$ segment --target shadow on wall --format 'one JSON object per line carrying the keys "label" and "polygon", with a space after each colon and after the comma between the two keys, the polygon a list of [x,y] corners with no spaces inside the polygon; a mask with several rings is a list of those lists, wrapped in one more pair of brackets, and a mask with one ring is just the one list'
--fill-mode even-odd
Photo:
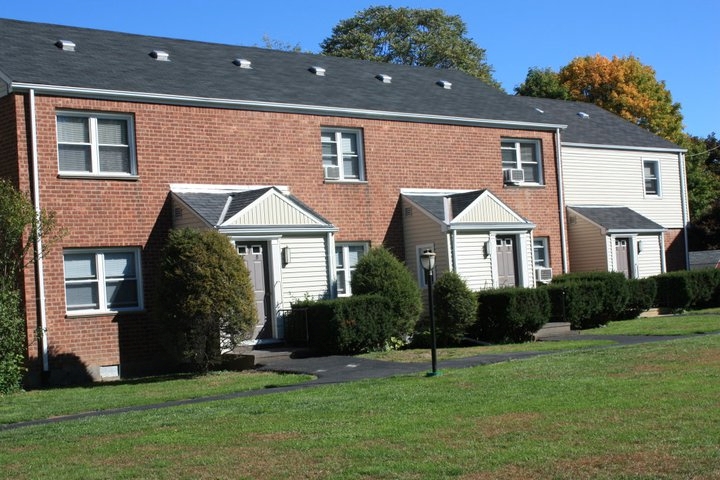
{"label": "shadow on wall", "polygon": [[382,244],[396,256],[401,262],[405,262],[404,228],[402,206],[402,198],[398,195],[398,200],[396,205],[389,225],[384,238]]}
{"label": "shadow on wall", "polygon": [[681,232],[674,239],[667,249],[666,254],[666,265],[667,271],[685,270],[687,268],[685,256],[685,247],[684,236]]}
{"label": "shadow on wall", "polygon": [[77,356],[71,353],[60,353],[51,346],[48,352],[48,357],[50,372],[41,372],[41,363],[40,359],[32,361],[25,379],[24,388],[29,389],[48,387],[87,385],[93,382],[93,378],[88,369],[87,365],[80,360]]}

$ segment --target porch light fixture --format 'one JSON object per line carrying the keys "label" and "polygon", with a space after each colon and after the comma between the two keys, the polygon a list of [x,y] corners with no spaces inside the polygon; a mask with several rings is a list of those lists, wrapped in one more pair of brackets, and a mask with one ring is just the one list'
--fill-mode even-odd
{"label": "porch light fixture", "polygon": [[431,348],[432,370],[426,376],[436,376],[440,374],[437,370],[436,332],[433,299],[433,292],[432,290],[435,264],[436,255],[431,249],[425,249],[420,256],[420,261],[425,273],[426,282],[428,287],[428,303],[430,320],[431,334]]}
{"label": "porch light fixture", "polygon": [[290,247],[283,247],[282,252],[282,259],[283,267],[288,265],[291,261],[291,252]]}

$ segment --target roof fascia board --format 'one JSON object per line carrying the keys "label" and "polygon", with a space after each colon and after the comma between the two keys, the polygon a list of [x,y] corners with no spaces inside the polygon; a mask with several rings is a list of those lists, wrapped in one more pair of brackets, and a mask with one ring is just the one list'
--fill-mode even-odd
{"label": "roof fascia board", "polygon": [[676,149],[652,147],[625,146],[621,145],[614,145],[592,144],[580,143],[560,142],[563,147],[585,148],[592,149],[604,149],[619,150],[642,151],[653,152],[678,153],[683,153],[687,152],[687,149],[678,148]]}
{"label": "roof fascia board", "polygon": [[289,194],[289,186],[265,185],[229,185],[207,184],[170,184],[170,189],[172,192],[183,193],[228,193],[243,192],[251,190],[256,190],[268,188],[274,188],[284,194]]}
{"label": "roof fascia board", "polygon": [[508,232],[512,231],[519,232],[524,232],[535,229],[536,225],[530,222],[519,222],[517,223],[471,223],[452,225],[449,226],[449,230],[453,231],[465,231],[469,230],[478,231],[501,231]]}
{"label": "roof fascia board", "polygon": [[264,235],[272,235],[277,236],[285,234],[306,234],[335,233],[340,229],[333,226],[321,226],[313,227],[309,226],[297,227],[285,225],[259,225],[257,226],[231,226],[225,227],[221,226],[216,229],[220,232],[229,235],[243,236]]}
{"label": "roof fascia board", "polygon": [[119,100],[178,105],[203,106],[213,108],[228,108],[280,112],[291,112],[311,114],[325,114],[331,116],[389,119],[428,123],[451,124],[532,130],[549,130],[566,129],[567,125],[473,118],[426,114],[334,107],[327,106],[226,99],[125,91],[23,83],[10,84],[9,91],[20,91],[35,90],[37,94],[55,95],[96,99]]}
{"label": "roof fascia board", "polygon": [[653,233],[657,234],[662,233],[668,230],[664,228],[659,229],[607,229],[605,230],[608,235],[629,234],[634,234]]}

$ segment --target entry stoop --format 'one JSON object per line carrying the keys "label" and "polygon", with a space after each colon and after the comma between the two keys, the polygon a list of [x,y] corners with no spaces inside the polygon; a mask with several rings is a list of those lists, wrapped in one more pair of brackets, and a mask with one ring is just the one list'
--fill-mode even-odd
{"label": "entry stoop", "polygon": [[534,334],[534,340],[540,340],[554,337],[567,336],[573,334],[570,322],[549,322],[544,325],[539,331]]}

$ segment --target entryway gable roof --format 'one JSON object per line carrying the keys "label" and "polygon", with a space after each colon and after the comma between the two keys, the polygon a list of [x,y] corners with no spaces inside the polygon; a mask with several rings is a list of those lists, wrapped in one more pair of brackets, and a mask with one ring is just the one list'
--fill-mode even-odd
{"label": "entryway gable roof", "polygon": [[601,228],[608,234],[619,233],[659,233],[667,230],[664,227],[635,211],[627,207],[619,206],[568,206],[569,210],[583,217],[587,220]]}
{"label": "entryway gable roof", "polygon": [[465,194],[451,195],[450,200],[453,212],[453,218],[450,225],[473,223],[491,223],[495,224],[512,223],[528,223],[527,220],[518,214],[492,194],[489,190],[481,190]]}
{"label": "entryway gable roof", "polygon": [[243,191],[220,191],[216,189],[204,191],[173,191],[172,195],[178,199],[207,224],[215,228],[222,229],[237,227],[260,227],[281,230],[285,228],[306,228],[332,231],[337,230],[333,224],[315,212],[296,197],[282,192],[277,187],[264,187]]}

